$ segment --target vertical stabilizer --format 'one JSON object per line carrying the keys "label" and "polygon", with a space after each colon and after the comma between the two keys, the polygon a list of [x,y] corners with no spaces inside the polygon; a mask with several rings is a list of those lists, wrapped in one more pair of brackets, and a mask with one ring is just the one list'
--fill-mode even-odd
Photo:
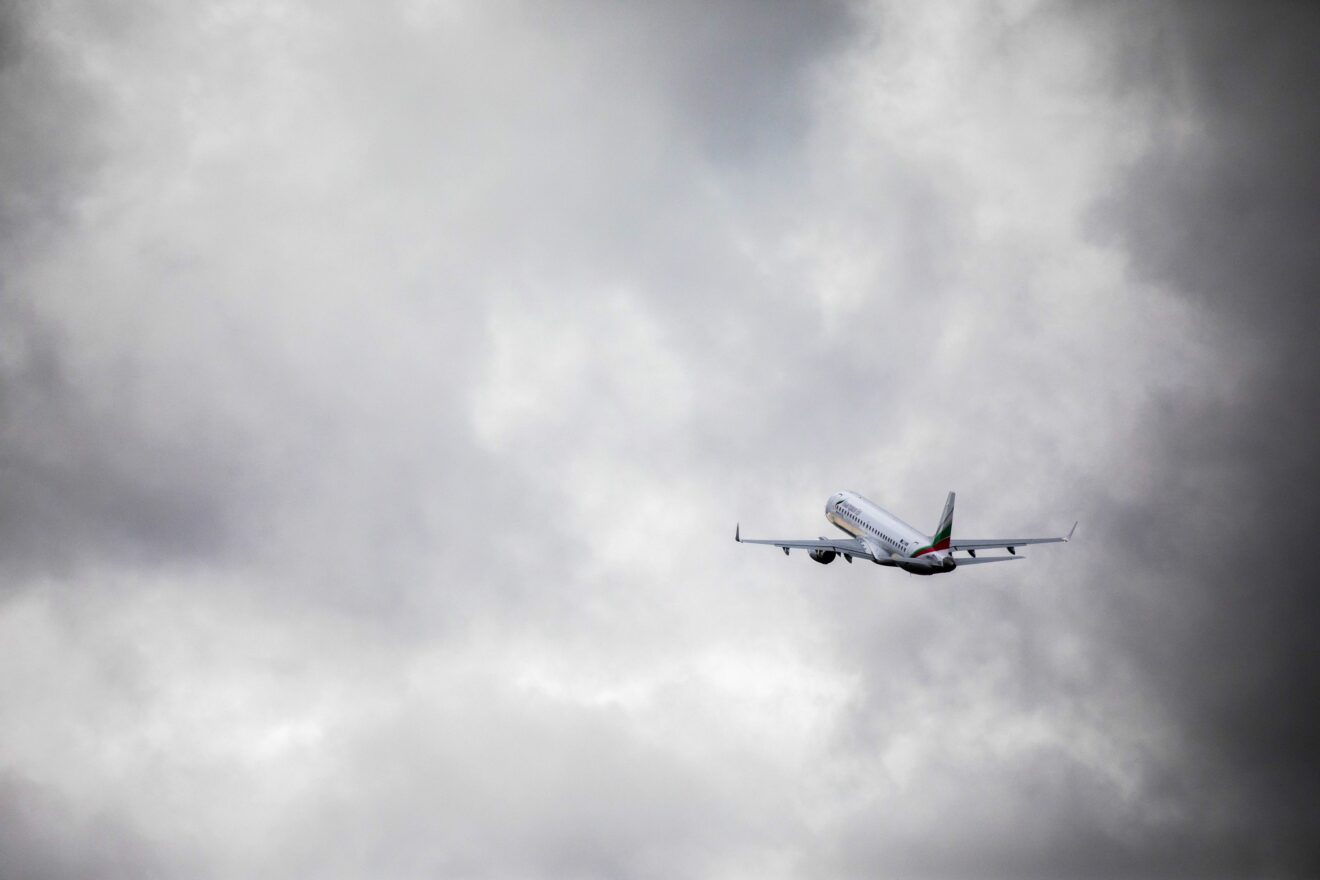
{"label": "vertical stabilizer", "polygon": [[948,495],[944,510],[936,530],[932,538],[931,549],[937,551],[947,551],[950,545],[955,499],[955,493],[951,491]]}

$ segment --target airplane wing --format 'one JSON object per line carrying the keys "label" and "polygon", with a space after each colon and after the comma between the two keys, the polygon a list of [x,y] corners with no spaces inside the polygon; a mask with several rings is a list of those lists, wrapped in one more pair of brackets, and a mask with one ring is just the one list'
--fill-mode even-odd
{"label": "airplane wing", "polygon": [[[1014,548],[1025,545],[1066,542],[1070,541],[1078,523],[1074,523],[1073,527],[1066,536],[1034,538],[1017,538],[973,539],[959,538],[950,540],[949,549],[953,551],[973,551],[982,549],[1007,548],[1010,552],[1014,552]],[[965,560],[959,559],[959,565],[963,564]]]}
{"label": "airplane wing", "polygon": [[763,544],[777,547],[787,552],[791,549],[816,550],[831,550],[837,553],[870,558],[870,552],[860,540],[855,538],[782,540],[760,539],[744,539],[740,537],[740,525],[735,531],[735,541],[740,543]]}
{"label": "airplane wing", "polygon": [[968,565],[978,564],[1002,561],[1009,561],[1025,559],[1025,557],[1013,555],[1015,556],[1000,556],[969,558],[957,557],[956,562],[958,568]]}

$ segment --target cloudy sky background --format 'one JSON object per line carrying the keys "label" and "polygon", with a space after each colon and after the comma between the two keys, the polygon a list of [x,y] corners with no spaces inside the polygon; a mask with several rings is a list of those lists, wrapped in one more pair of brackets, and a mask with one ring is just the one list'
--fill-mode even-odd
{"label": "cloudy sky background", "polygon": [[[1313,876],[1320,872],[1316,700],[1320,677],[1308,526],[1317,520],[1315,286],[1320,275],[1317,14],[1294,7],[1046,3],[801,5],[426,3],[26,4],[0,4],[0,849],[4,877],[846,877]],[[824,498],[847,486],[929,529],[954,488],[959,534],[1050,533],[1082,520],[1076,543],[1031,551],[1029,562],[928,579],[733,545],[732,528],[779,537],[824,535]]]}

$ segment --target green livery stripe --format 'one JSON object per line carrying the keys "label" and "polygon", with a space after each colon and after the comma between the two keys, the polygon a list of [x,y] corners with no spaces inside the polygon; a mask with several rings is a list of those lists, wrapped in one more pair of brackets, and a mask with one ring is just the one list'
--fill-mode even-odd
{"label": "green livery stripe", "polygon": [[937,550],[947,550],[951,539],[951,526],[946,526],[935,535],[931,544],[923,546],[915,550],[912,554],[913,557],[918,557]]}

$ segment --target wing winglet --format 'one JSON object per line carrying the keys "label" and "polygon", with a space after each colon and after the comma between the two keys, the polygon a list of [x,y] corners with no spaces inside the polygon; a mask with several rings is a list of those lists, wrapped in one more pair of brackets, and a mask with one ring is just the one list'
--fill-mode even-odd
{"label": "wing winglet", "polygon": [[740,532],[740,523],[737,523],[735,530],[735,542],[741,543]]}
{"label": "wing winglet", "polygon": [[1072,538],[1078,524],[1076,520],[1073,526],[1070,530],[1068,534],[1063,539],[1064,542],[1069,542]]}

